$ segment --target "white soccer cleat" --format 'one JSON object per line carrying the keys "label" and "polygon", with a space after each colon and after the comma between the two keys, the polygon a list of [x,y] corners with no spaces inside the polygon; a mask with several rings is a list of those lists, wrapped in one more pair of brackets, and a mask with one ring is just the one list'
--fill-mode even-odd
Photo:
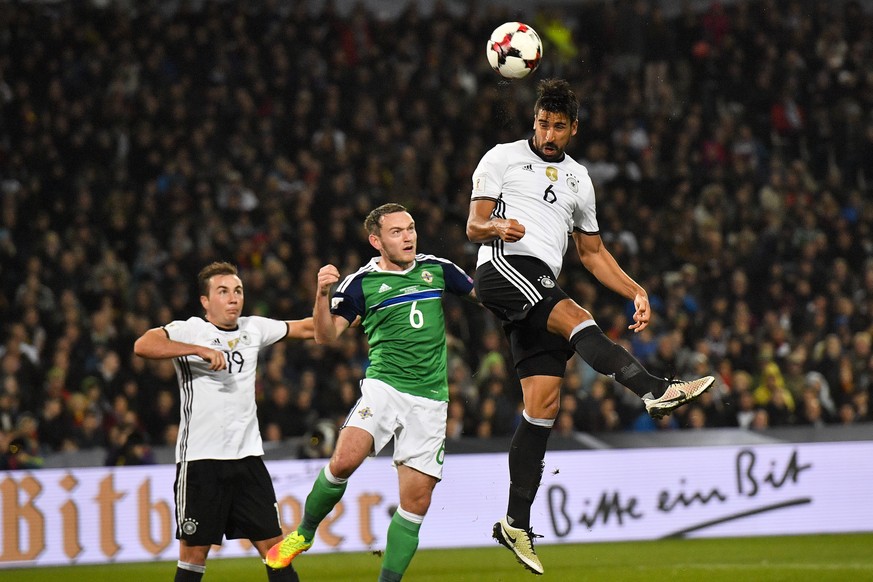
{"label": "white soccer cleat", "polygon": [[677,408],[695,399],[704,393],[714,382],[715,378],[711,376],[707,376],[702,378],[690,381],[671,381],[664,394],[658,398],[644,398],[645,405],[647,411],[653,418],[658,419],[669,414]]}
{"label": "white soccer cleat", "polygon": [[526,530],[509,526],[504,517],[498,522],[493,525],[493,536],[499,543],[512,551],[515,555],[517,560],[528,570],[537,575],[542,575],[544,571],[543,567],[534,549],[533,537],[542,537],[535,534],[530,529]]}

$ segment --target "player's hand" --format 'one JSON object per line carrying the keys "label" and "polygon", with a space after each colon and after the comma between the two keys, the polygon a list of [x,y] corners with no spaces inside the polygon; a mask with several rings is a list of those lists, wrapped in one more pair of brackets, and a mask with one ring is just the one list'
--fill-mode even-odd
{"label": "player's hand", "polygon": [[329,294],[331,286],[338,282],[340,277],[339,270],[334,266],[330,264],[324,266],[319,270],[317,278],[318,284],[318,293],[324,296]]}
{"label": "player's hand", "polygon": [[515,219],[494,219],[494,224],[498,237],[505,242],[515,242],[521,239],[525,234],[525,227]]}
{"label": "player's hand", "polygon": [[204,347],[196,354],[209,364],[210,370],[215,371],[223,370],[227,368],[225,356],[224,352]]}
{"label": "player's hand", "polygon": [[635,312],[633,316],[634,323],[628,326],[628,329],[632,330],[636,333],[640,332],[648,326],[651,316],[651,309],[647,295],[637,294],[634,299]]}

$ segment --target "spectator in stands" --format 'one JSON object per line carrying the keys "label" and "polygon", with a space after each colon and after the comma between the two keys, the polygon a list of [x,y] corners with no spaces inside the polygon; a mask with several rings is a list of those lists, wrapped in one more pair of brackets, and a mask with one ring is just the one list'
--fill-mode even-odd
{"label": "spectator in stands", "polygon": [[124,439],[123,445],[119,448],[110,450],[109,454],[106,461],[106,466],[130,466],[149,465],[155,463],[154,455],[143,433],[139,431],[131,431]]}
{"label": "spectator in stands", "polygon": [[73,438],[76,445],[80,450],[85,450],[99,448],[105,448],[107,444],[106,436],[102,426],[102,416],[96,409],[88,407],[85,412],[80,426],[76,427],[73,431]]}
{"label": "spectator in stands", "polygon": [[[306,419],[306,411],[300,408],[301,399],[298,395],[297,403],[292,403],[292,391],[285,383],[275,385],[271,388],[268,400],[261,405],[258,410],[259,422],[263,433],[267,425],[275,425],[279,430],[280,439],[296,436],[302,436],[311,425],[312,419]],[[311,398],[311,393],[307,391],[307,400]]]}
{"label": "spectator in stands", "polygon": [[15,437],[10,440],[7,435],[0,435],[0,446],[3,446],[4,451],[0,456],[0,469],[5,470],[14,470],[37,469],[43,466],[44,460],[41,454],[32,445],[27,439],[19,437]]}

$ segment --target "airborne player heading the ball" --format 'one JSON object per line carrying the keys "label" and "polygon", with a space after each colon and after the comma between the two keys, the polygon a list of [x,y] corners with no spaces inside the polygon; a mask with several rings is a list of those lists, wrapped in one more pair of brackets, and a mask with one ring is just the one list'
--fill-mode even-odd
{"label": "airborne player heading the ball", "polygon": [[433,490],[442,476],[448,397],[446,330],[441,298],[446,291],[464,297],[475,298],[472,280],[458,267],[448,260],[416,253],[417,235],[413,218],[402,205],[391,203],[375,208],[364,220],[371,244],[380,254],[356,272],[344,278],[330,299],[330,288],[341,279],[338,270],[332,264],[320,268],[313,318],[317,343],[330,343],[351,326],[362,326],[369,342],[369,366],[361,383],[362,397],[352,409],[340,433],[337,446],[327,466],[319,474],[305,502],[303,518],[295,531],[268,551],[265,562],[272,568],[286,568],[299,553],[310,549],[317,527],[343,496],[350,476],[369,455],[378,453],[389,441],[394,440],[393,460],[398,473],[400,504],[390,523],[379,581],[399,582],[417,550],[420,527],[430,504]]}
{"label": "airborne player heading the ball", "polygon": [[483,156],[472,177],[472,194],[466,231],[470,242],[481,243],[474,280],[478,297],[503,322],[523,392],[524,412],[509,450],[510,487],[507,516],[494,524],[493,537],[513,552],[520,563],[538,575],[544,571],[535,551],[529,513],[540,483],[548,438],[558,412],[560,391],[567,361],[575,352],[596,371],[614,378],[642,398],[648,413],[657,419],[701,395],[715,380],[710,376],[686,383],[652,376],[635,357],[609,339],[600,329],[591,314],[572,299],[556,284],[571,237],[583,265],[604,285],[635,303],[631,331],[643,331],[650,321],[651,311],[646,291],[623,270],[602,242],[596,217],[594,188],[587,170],[564,152],[578,128],[578,102],[567,80],[549,79],[539,82],[532,138],[495,146]]}

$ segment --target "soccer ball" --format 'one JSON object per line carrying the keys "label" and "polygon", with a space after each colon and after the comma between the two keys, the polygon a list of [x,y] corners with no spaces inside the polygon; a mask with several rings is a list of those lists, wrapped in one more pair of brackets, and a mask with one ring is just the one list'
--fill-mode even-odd
{"label": "soccer ball", "polygon": [[527,76],[537,68],[542,57],[542,44],[540,38],[534,29],[528,25],[520,22],[508,22],[501,25],[494,30],[487,44],[486,52],[489,63],[495,71],[505,78],[519,79]]}

